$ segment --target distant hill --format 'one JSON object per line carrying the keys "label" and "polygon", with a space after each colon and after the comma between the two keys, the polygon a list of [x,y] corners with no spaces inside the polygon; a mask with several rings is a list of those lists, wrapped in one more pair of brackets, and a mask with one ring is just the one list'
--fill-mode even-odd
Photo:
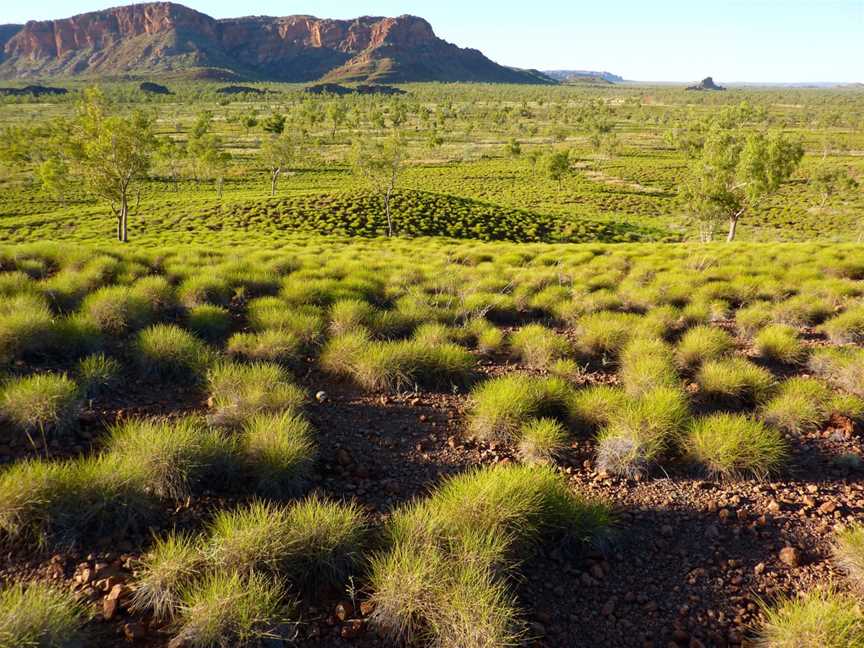
{"label": "distant hill", "polygon": [[542,71],[545,75],[561,82],[576,81],[582,81],[595,79],[601,82],[616,83],[621,83],[625,81],[623,77],[604,71],[576,70],[553,70],[549,71]]}
{"label": "distant hill", "polygon": [[156,73],[186,73],[199,79],[210,75],[233,75],[238,78],[295,82],[323,81],[408,82],[415,81],[537,83],[556,82],[536,71],[519,70],[496,64],[477,50],[457,47],[437,37],[429,23],[422,18],[406,15],[394,18],[364,16],[353,20],[328,20],[308,16],[268,17],[260,16],[218,20],[182,5],[166,2],[123,6],[52,21],[32,21],[23,26],[0,26],[0,78],[24,78],[40,76],[86,76],[145,75]]}

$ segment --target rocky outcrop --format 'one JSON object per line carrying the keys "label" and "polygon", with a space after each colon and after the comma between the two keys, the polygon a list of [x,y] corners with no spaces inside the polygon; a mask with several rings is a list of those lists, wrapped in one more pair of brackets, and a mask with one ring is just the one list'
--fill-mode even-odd
{"label": "rocky outcrop", "polygon": [[131,74],[158,71],[191,71],[211,68],[251,79],[309,82],[317,79],[363,81],[480,81],[525,83],[552,82],[546,76],[500,66],[475,50],[460,48],[438,38],[428,22],[416,16],[362,17],[352,20],[327,20],[310,16],[252,17],[218,20],[178,4],[159,2],[120,7],[55,21],[29,22],[8,38],[4,45],[0,76],[103,74]]}
{"label": "rocky outcrop", "polygon": [[20,88],[0,88],[0,96],[31,96],[35,97],[48,96],[64,95],[68,93],[67,88],[57,87],[53,87],[38,85],[30,85]]}
{"label": "rocky outcrop", "polygon": [[722,86],[715,84],[713,78],[709,76],[704,79],[696,85],[685,88],[689,91],[723,91],[727,89]]}

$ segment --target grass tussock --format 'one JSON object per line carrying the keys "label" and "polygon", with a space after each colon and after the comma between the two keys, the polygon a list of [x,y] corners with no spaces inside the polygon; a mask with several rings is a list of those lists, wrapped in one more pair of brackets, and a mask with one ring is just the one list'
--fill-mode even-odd
{"label": "grass tussock", "polygon": [[551,329],[539,324],[529,324],[515,331],[510,338],[510,344],[517,357],[529,368],[542,369],[548,368],[555,362],[564,358],[571,353],[571,346],[569,340]]}
{"label": "grass tussock", "polygon": [[115,359],[102,353],[95,353],[82,358],[76,365],[75,373],[82,397],[92,398],[102,395],[117,385],[120,380],[122,368],[119,362]]}
{"label": "grass tussock", "polygon": [[775,324],[764,327],[754,338],[754,346],[756,351],[761,357],[778,362],[789,364],[796,364],[806,359],[806,349],[800,341],[796,329],[787,325]]}
{"label": "grass tussock", "polygon": [[846,575],[848,580],[859,594],[864,594],[864,526],[857,522],[838,532],[834,541],[833,552],[834,561]]}
{"label": "grass tussock", "polygon": [[302,354],[302,340],[292,332],[279,329],[271,329],[256,333],[235,333],[228,341],[226,349],[230,356],[249,361],[281,362],[288,363],[300,361]]}
{"label": "grass tussock", "polygon": [[696,379],[702,393],[709,398],[739,404],[758,404],[764,402],[770,395],[775,385],[774,377],[769,371],[743,358],[735,358],[709,361],[703,364],[696,375]]}
{"label": "grass tussock", "polygon": [[0,646],[8,647],[61,648],[74,648],[82,643],[82,628],[89,613],[76,599],[72,593],[53,586],[33,581],[27,584],[17,583],[5,586],[0,593]]}
{"label": "grass tussock", "polygon": [[295,385],[287,371],[277,364],[269,363],[242,364],[231,362],[221,362],[212,367],[207,376],[208,387],[210,398],[211,418],[216,424],[228,426],[240,426],[257,414],[275,413],[300,407],[305,400],[305,395],[302,389]]}
{"label": "grass tussock", "polygon": [[244,426],[243,433],[240,445],[247,464],[247,471],[255,485],[255,491],[260,494],[276,497],[285,497],[296,493],[300,487],[300,481],[305,475],[315,456],[316,448],[311,424],[299,414],[289,410],[281,413],[258,414],[249,419]]}
{"label": "grass tussock", "polygon": [[801,597],[782,600],[774,607],[764,607],[765,621],[758,631],[756,645],[765,648],[800,648],[806,646],[818,646],[822,648],[847,648],[864,645],[864,613],[859,602],[849,595],[842,594],[830,588],[819,588]]}
{"label": "grass tussock", "polygon": [[723,330],[715,327],[703,325],[691,328],[687,331],[679,342],[677,348],[677,358],[680,366],[685,369],[693,370],[708,361],[717,360],[732,353],[735,347],[733,338]]}
{"label": "grass tussock", "polygon": [[172,620],[180,608],[182,594],[200,574],[205,567],[205,562],[200,540],[192,535],[172,533],[164,538],[156,537],[150,549],[141,559],[137,567],[138,575],[131,605],[132,610],[142,612],[149,611],[160,621]]}
{"label": "grass tussock", "polygon": [[637,397],[661,387],[675,387],[681,382],[676,370],[673,351],[670,346],[661,340],[654,338],[644,338],[640,337],[632,339],[622,350],[618,374],[625,391],[630,396]]}
{"label": "grass tussock", "polygon": [[48,438],[63,434],[72,429],[77,423],[82,404],[78,385],[66,375],[45,373],[10,380],[0,387],[0,418],[26,434],[33,445],[44,444]]}
{"label": "grass tussock", "polygon": [[621,387],[609,385],[594,385],[575,391],[569,399],[567,405],[569,418],[578,429],[587,432],[593,432],[609,423],[616,414],[623,409],[630,399]]}
{"label": "grass tussock", "polygon": [[518,438],[521,426],[533,419],[548,417],[559,419],[567,419],[567,405],[571,390],[567,383],[559,378],[541,378],[520,374],[514,374],[488,380],[477,386],[471,393],[473,404],[468,426],[469,432],[479,439],[487,441],[511,441]]}
{"label": "grass tussock", "polygon": [[761,478],[777,472],[783,466],[788,455],[787,445],[779,432],[754,419],[741,415],[720,413],[694,421],[683,444],[691,458],[705,467],[711,474],[724,477],[737,477],[752,475]]}
{"label": "grass tussock", "polygon": [[864,307],[851,308],[840,314],[825,321],[820,328],[834,344],[861,344],[864,340]]}
{"label": "grass tussock", "polygon": [[794,377],[781,383],[776,394],[761,407],[761,416],[765,421],[783,431],[792,434],[801,434],[819,429],[835,413],[854,419],[859,419],[864,413],[864,399],[856,395],[835,393],[830,387],[818,379],[807,377]]}
{"label": "grass tussock", "polygon": [[551,464],[567,444],[568,432],[558,420],[547,418],[542,418],[527,422],[521,427],[517,447],[517,454],[523,463],[534,464]]}
{"label": "grass tussock", "polygon": [[136,345],[136,354],[140,367],[146,375],[157,379],[177,381],[185,380],[198,381],[202,379],[213,358],[213,352],[203,341],[176,325],[170,324],[158,324],[145,329],[139,333]]}

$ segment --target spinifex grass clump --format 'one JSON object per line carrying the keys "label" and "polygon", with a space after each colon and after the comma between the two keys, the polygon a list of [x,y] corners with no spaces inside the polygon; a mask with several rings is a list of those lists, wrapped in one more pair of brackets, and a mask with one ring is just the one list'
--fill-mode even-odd
{"label": "spinifex grass clump", "polygon": [[794,377],[782,383],[779,387],[776,395],[762,406],[761,415],[766,422],[786,432],[798,434],[815,430],[828,421],[831,414],[836,413],[855,419],[861,417],[864,412],[864,400],[854,395],[836,394],[826,385],[816,378]]}
{"label": "spinifex grass clump", "polygon": [[33,445],[42,445],[50,438],[65,433],[76,425],[81,408],[81,398],[77,384],[65,375],[53,374],[36,374],[31,376],[13,379],[0,386],[0,420],[4,420],[25,434]]}
{"label": "spinifex grass clump", "polygon": [[806,350],[798,338],[797,330],[787,325],[775,324],[764,328],[754,337],[754,345],[757,352],[762,357],[779,362],[791,364],[804,360],[806,356]]}
{"label": "spinifex grass clump", "polygon": [[234,442],[220,432],[207,427],[203,420],[193,417],[188,417],[171,421],[143,420],[127,421],[113,428],[107,446],[108,451],[116,455],[125,464],[127,473],[135,475],[135,480],[150,492],[161,498],[182,499],[192,495],[202,483],[223,484],[228,480],[233,472],[236,476],[238,460]]}
{"label": "spinifex grass clump", "polygon": [[521,558],[546,535],[565,537],[571,542],[589,542],[603,533],[610,521],[606,507],[573,494],[562,477],[543,467],[510,467],[477,470],[448,480],[435,494],[395,513],[388,526],[389,548],[373,558],[370,578],[374,608],[371,620],[393,644],[417,642],[451,648],[475,648],[513,644],[523,636],[524,626],[505,577],[517,552]]}
{"label": "spinifex grass clump", "polygon": [[370,340],[364,332],[352,332],[331,339],[322,352],[321,363],[324,368],[333,373],[349,376],[367,390],[397,390],[419,386],[435,389],[463,386],[469,382],[474,372],[475,359],[467,350],[455,344],[429,344],[415,340],[384,341]]}
{"label": "spinifex grass clump", "polygon": [[12,362],[17,359],[33,358],[42,354],[50,345],[54,331],[54,317],[45,300],[35,295],[25,294],[11,297],[3,296],[0,300],[0,365]]}
{"label": "spinifex grass clump", "polygon": [[576,341],[580,351],[589,356],[609,355],[614,356],[620,351],[637,329],[641,319],[637,314],[606,311],[602,311],[582,316],[575,324]]}
{"label": "spinifex grass clump", "polygon": [[514,374],[489,380],[477,386],[472,392],[473,408],[469,423],[469,431],[479,439],[487,441],[512,441],[518,438],[520,427],[532,419],[546,417],[566,420],[567,412],[567,404],[571,389],[565,381],[558,378],[541,378],[520,374]]}
{"label": "spinifex grass clump", "polygon": [[630,401],[630,397],[619,387],[608,385],[593,385],[575,391],[568,401],[568,416],[575,426],[583,431],[592,432],[609,423],[613,416],[618,412],[624,409],[625,405]]}
{"label": "spinifex grass clump", "polygon": [[821,326],[821,330],[828,336],[831,341],[837,344],[859,344],[864,342],[864,307],[860,307],[851,308],[840,314],[828,320]]}
{"label": "spinifex grass clump", "polygon": [[260,494],[281,497],[295,493],[299,488],[299,482],[311,464],[315,454],[315,444],[311,426],[305,418],[291,411],[276,414],[258,414],[249,419],[245,425],[240,444],[247,466],[247,472],[256,486],[255,491]]}
{"label": "spinifex grass clump", "polygon": [[864,349],[845,347],[819,349],[812,354],[808,364],[809,368],[816,374],[825,378],[838,387],[858,396],[864,397]]}
{"label": "spinifex grass clump", "polygon": [[81,359],[77,364],[75,372],[82,395],[88,398],[93,398],[100,395],[109,390],[119,382],[122,369],[120,363],[115,359],[102,353],[88,355]]}
{"label": "spinifex grass clump", "polygon": [[660,387],[675,387],[680,381],[675,366],[673,353],[671,347],[661,340],[654,338],[647,338],[639,337],[629,341],[622,351],[620,361],[619,377],[626,393],[631,396],[639,396]]}
{"label": "spinifex grass clump", "polygon": [[300,359],[303,343],[301,339],[292,332],[279,329],[273,329],[255,333],[236,333],[229,339],[226,347],[228,354],[233,357],[253,361],[284,362],[295,362]]}
{"label": "spinifex grass clump", "polygon": [[734,349],[734,341],[730,335],[721,329],[709,326],[697,326],[687,331],[679,342],[677,349],[678,363],[685,369],[695,369],[707,361],[719,359],[731,353]]}
{"label": "spinifex grass clump", "polygon": [[7,648],[19,647],[50,648],[74,648],[82,644],[82,628],[89,613],[79,602],[74,595],[67,590],[34,581],[28,584],[19,583],[8,585],[0,592],[0,646]]}
{"label": "spinifex grass clump", "polygon": [[530,464],[539,464],[552,463],[556,457],[566,445],[568,434],[563,425],[558,420],[547,418],[542,418],[529,421],[522,426],[519,433],[519,439],[517,447],[517,454],[522,462]]}
{"label": "spinifex grass clump", "polygon": [[300,407],[305,399],[305,395],[302,389],[295,385],[287,371],[278,365],[270,363],[257,363],[248,365],[230,362],[223,362],[214,366],[208,373],[207,377],[212,417],[215,423],[228,426],[240,426],[257,414],[279,412]]}
{"label": "spinifex grass clump", "polygon": [[773,376],[769,371],[745,359],[736,357],[727,359],[707,361],[700,369],[696,376],[697,381],[703,394],[713,399],[738,404],[758,404],[764,401],[770,395],[775,383]]}
{"label": "spinifex grass clump", "polygon": [[156,619],[163,621],[171,620],[180,608],[182,594],[201,573],[206,565],[200,539],[187,535],[173,533],[164,538],[157,537],[147,554],[143,556],[138,567],[138,575],[132,601],[132,609],[140,612],[151,611]]}
{"label": "spinifex grass clump", "polygon": [[801,597],[782,600],[777,606],[764,608],[765,621],[757,632],[756,645],[762,648],[797,648],[816,646],[823,648],[849,648],[864,645],[864,614],[859,600],[830,588],[819,588]]}
{"label": "spinifex grass clump", "polygon": [[206,575],[202,580],[194,582],[182,595],[180,610],[176,617],[177,635],[185,644],[197,648],[240,646],[255,646],[265,639],[279,639],[278,627],[290,619],[290,610],[288,595],[282,583],[277,579],[258,573],[243,574],[217,571]]}
{"label": "spinifex grass clump", "polygon": [[549,368],[555,361],[565,358],[571,351],[571,345],[567,338],[540,324],[531,324],[523,327],[514,332],[510,339],[511,346],[518,357],[529,367],[539,369]]}
{"label": "spinifex grass clump", "polygon": [[710,473],[725,477],[735,477],[747,474],[763,477],[778,471],[785,462],[788,453],[786,444],[780,433],[760,422],[746,416],[726,413],[720,413],[694,421],[684,442],[684,446],[691,458],[703,465]]}
{"label": "spinifex grass clump", "polygon": [[187,326],[195,335],[212,344],[217,344],[223,341],[230,333],[233,323],[231,312],[222,307],[209,304],[205,304],[191,308],[187,317]]}
{"label": "spinifex grass clump", "polygon": [[864,526],[857,522],[837,533],[833,548],[833,554],[835,562],[845,573],[849,581],[859,594],[864,594]]}
{"label": "spinifex grass clump", "polygon": [[148,303],[142,298],[137,296],[128,286],[106,286],[92,293],[85,298],[81,307],[82,312],[101,332],[112,335],[120,335],[146,326],[153,318],[153,314]]}
{"label": "spinifex grass clump", "polygon": [[187,381],[197,382],[202,379],[213,357],[213,351],[202,341],[187,331],[173,324],[162,324],[152,326],[139,332],[136,351],[139,365],[147,375],[164,380]]}
{"label": "spinifex grass clump", "polygon": [[658,388],[626,403],[623,409],[611,415],[609,424],[600,431],[597,438],[597,461],[599,468],[615,474],[634,475],[643,472],[669,451],[680,436],[689,417],[689,410],[686,396],[681,390],[674,388]]}

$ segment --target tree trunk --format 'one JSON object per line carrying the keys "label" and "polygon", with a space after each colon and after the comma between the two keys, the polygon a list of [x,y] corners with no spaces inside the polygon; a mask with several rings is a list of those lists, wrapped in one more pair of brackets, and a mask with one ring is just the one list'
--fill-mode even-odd
{"label": "tree trunk", "polygon": [[392,191],[392,187],[388,187],[387,191],[385,195],[385,212],[387,221],[388,229],[388,237],[393,237],[393,232],[392,221],[391,216],[390,203]]}
{"label": "tree trunk", "polygon": [[278,168],[273,170],[271,181],[271,197],[275,197],[276,193],[278,178],[281,170],[282,169]]}
{"label": "tree trunk", "polygon": [[222,177],[217,178],[217,197],[220,201],[222,199],[223,189],[223,183],[224,181]]}
{"label": "tree trunk", "polygon": [[741,213],[742,212],[738,212],[730,218],[730,222],[729,229],[727,237],[727,242],[732,242],[736,235],[737,226]]}
{"label": "tree trunk", "polygon": [[118,225],[118,240],[124,243],[128,242],[128,202],[126,194],[124,192],[121,197]]}

